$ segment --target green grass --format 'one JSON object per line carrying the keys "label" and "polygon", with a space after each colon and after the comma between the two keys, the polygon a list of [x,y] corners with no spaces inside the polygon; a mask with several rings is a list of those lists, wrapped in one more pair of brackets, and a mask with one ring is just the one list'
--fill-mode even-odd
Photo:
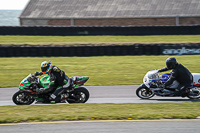
{"label": "green grass", "polygon": [[[128,85],[135,84],[141,84],[144,75],[149,70],[161,68],[165,66],[165,61],[168,56],[102,56],[100,57],[22,57],[0,58],[0,87],[9,87],[18,86],[21,80],[31,72],[40,71],[40,63],[45,60],[50,60],[56,65],[65,71],[68,76],[86,75],[90,77],[86,85],[120,85],[124,84]],[[45,105],[13,106],[0,106],[0,123],[15,123],[29,121],[44,121],[67,120],[127,120],[160,119],[194,119],[200,115],[200,105],[199,101],[194,103],[147,103],[111,104],[73,104],[51,105],[52,106]],[[183,55],[181,56],[175,56],[177,60],[187,67],[192,72],[199,72],[200,61],[199,61],[200,55]]]}
{"label": "green grass", "polygon": [[[18,57],[4,58],[0,58],[0,67],[1,65],[0,74],[0,87],[15,87],[19,85],[20,81],[24,78],[30,73],[32,73],[36,71],[40,71],[40,64],[45,60],[51,60],[53,64],[64,70],[67,75],[71,77],[72,76],[89,76],[90,78],[86,83],[86,85],[126,85],[141,84],[143,77],[147,71],[151,70],[158,69],[165,67],[165,60],[170,56],[165,56],[110,56],[88,57]],[[188,68],[191,72],[196,73],[200,72],[199,65],[200,67],[200,55],[184,55],[180,56],[175,56],[179,62]]]}
{"label": "green grass", "polygon": [[194,119],[200,115],[200,103],[175,103],[177,104],[171,103],[136,103],[118,104],[114,104],[109,103],[105,104],[71,104],[53,105],[49,106],[45,105],[39,105],[17,106],[0,106],[0,113],[1,115],[0,119],[0,123],[13,123],[29,121],[45,121],[66,120],[133,120],[139,120],[150,119],[148,120],[157,119]]}
{"label": "green grass", "polygon": [[[165,66],[165,60],[170,56],[103,56],[99,57],[22,57],[0,58],[0,87],[15,87],[19,85],[20,81],[30,73],[37,71],[40,71],[40,65],[43,60],[51,60],[53,64],[64,70],[68,76],[89,76],[90,78],[86,84],[87,85],[124,85],[141,84],[143,77],[148,70],[158,69]],[[67,120],[122,120],[165,119],[194,119],[200,115],[200,105],[199,101],[194,103],[147,103],[111,104],[73,104],[53,105],[49,106],[45,105],[13,106],[0,106],[0,123],[15,123],[29,121],[44,121]],[[122,44],[145,43],[186,43],[191,42],[193,43],[200,42],[200,35],[177,35],[175,36],[0,36],[0,44],[56,44],[60,45],[67,44]],[[189,69],[192,73],[199,73],[200,60],[200,55],[184,55],[180,56],[175,56],[177,60]]]}
{"label": "green grass", "polygon": [[40,44],[60,44],[58,45],[67,44],[114,44],[122,44],[127,43],[125,44],[142,43],[186,43],[190,42],[194,43],[196,42],[200,42],[200,35],[164,35],[140,36],[2,36],[1,34],[0,39],[0,44],[4,43],[15,44],[19,44],[17,43],[24,44],[35,44],[33,43]]}

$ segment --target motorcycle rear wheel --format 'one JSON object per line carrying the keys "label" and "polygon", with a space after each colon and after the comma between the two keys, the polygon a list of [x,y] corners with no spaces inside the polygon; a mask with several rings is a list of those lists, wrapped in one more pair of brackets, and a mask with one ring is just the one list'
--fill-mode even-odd
{"label": "motorcycle rear wheel", "polygon": [[32,96],[26,94],[26,93],[19,91],[15,93],[12,98],[13,102],[17,105],[28,105],[32,104],[35,100],[35,99],[31,97]]}
{"label": "motorcycle rear wheel", "polygon": [[188,98],[193,99],[199,99],[200,97],[200,87],[195,87],[197,88],[193,88],[199,91],[197,95],[193,96],[189,94],[193,93],[196,94],[191,90],[190,92],[187,96]]}
{"label": "motorcycle rear wheel", "polygon": [[147,89],[149,89],[142,86],[141,86],[136,90],[136,94],[139,98],[144,99],[149,99],[155,95],[150,89],[147,93]]}
{"label": "motorcycle rear wheel", "polygon": [[71,96],[69,96],[69,98],[67,100],[68,103],[83,103],[87,102],[87,99],[88,101],[90,94],[89,96],[89,92],[86,88],[82,87],[78,87],[80,88],[76,88],[72,93],[71,91]]}

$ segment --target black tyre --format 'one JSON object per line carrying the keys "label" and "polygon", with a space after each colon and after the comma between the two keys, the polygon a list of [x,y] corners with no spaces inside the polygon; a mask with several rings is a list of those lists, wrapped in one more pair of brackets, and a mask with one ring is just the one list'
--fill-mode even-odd
{"label": "black tyre", "polygon": [[15,93],[12,98],[13,102],[17,105],[28,105],[32,104],[35,100],[35,99],[31,97],[32,96],[26,94],[26,93],[18,91],[18,92]]}
{"label": "black tyre", "polygon": [[[145,88],[146,87],[141,86],[136,90],[136,94],[139,98],[141,98],[141,99],[148,99],[154,96],[155,94],[151,90],[148,90],[148,88]],[[148,91],[147,90],[148,90]]]}
{"label": "black tyre", "polygon": [[196,88],[191,88],[189,94],[187,96],[188,98],[193,99],[199,99],[200,97],[200,87],[194,87]]}
{"label": "black tyre", "polygon": [[89,96],[89,92],[86,88],[82,87],[78,87],[80,88],[76,88],[73,92],[72,91],[68,99],[67,100],[68,103],[84,103],[88,100],[90,95]]}

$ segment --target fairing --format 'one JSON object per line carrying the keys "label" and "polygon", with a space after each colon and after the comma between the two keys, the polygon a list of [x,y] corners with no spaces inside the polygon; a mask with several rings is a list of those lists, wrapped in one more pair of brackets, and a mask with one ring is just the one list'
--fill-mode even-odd
{"label": "fairing", "polygon": [[90,78],[87,76],[75,76],[71,77],[74,83],[74,87],[77,87],[82,85]]}
{"label": "fairing", "polygon": [[[171,74],[172,73],[167,73],[160,75],[155,71],[157,70],[153,70],[148,72],[146,72],[148,73],[144,76],[143,81],[145,85],[149,88],[150,88],[151,84],[156,81],[161,81],[163,85],[165,82],[166,84],[166,81],[170,78]],[[200,74],[198,73],[192,73],[193,77],[193,85],[190,86],[193,87],[200,86]],[[170,88],[178,88],[176,87],[180,84],[175,80],[171,86],[170,84]]]}
{"label": "fairing", "polygon": [[[74,87],[77,87],[82,85],[90,78],[87,76],[74,76],[70,78],[72,79],[74,83]],[[32,77],[31,77],[32,75],[30,74],[20,82],[19,89],[24,90],[28,89],[31,84],[32,84],[30,80]],[[48,75],[46,75],[39,80],[39,78],[37,78],[37,82],[39,83],[41,87],[47,87],[49,85],[50,81],[50,76]],[[64,83],[67,84],[67,82],[65,79]]]}
{"label": "fairing", "polygon": [[20,82],[19,89],[24,90],[26,90],[28,87],[29,89],[29,87],[31,84],[29,80],[27,79],[32,76],[31,75],[30,73],[29,75]]}

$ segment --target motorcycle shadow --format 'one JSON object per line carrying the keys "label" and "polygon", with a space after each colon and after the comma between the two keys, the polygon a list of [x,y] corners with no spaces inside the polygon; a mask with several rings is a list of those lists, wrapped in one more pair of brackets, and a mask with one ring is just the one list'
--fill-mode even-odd
{"label": "motorcycle shadow", "polygon": [[[182,98],[178,99],[172,99],[174,98],[170,99],[166,99],[168,98],[163,99],[159,99],[155,98],[157,99],[147,99],[153,101],[167,102],[200,102],[200,99],[180,99]],[[143,100],[144,100],[144,99],[143,98]]]}

